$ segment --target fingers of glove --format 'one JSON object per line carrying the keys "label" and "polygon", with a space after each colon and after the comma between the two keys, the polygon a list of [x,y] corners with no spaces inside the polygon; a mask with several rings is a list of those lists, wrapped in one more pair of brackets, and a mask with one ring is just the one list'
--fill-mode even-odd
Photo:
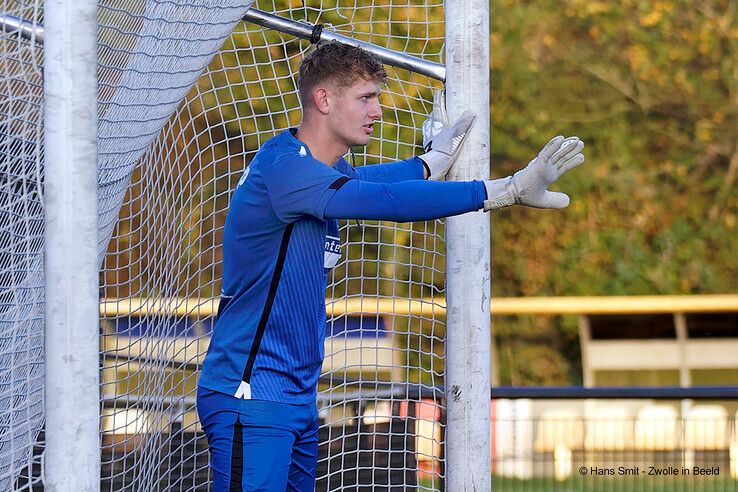
{"label": "fingers of glove", "polygon": [[422,123],[421,130],[423,139],[422,142],[422,146],[427,152],[431,143],[433,137],[432,128],[433,123],[429,117]]}
{"label": "fingers of glove", "polygon": [[561,175],[580,165],[585,161],[585,157],[582,153],[578,153],[565,160],[562,160],[559,169]]}
{"label": "fingers of glove", "polygon": [[449,124],[446,110],[445,97],[445,90],[439,90],[434,93],[433,102],[433,109],[432,114],[435,121],[438,121],[445,125]]}
{"label": "fingers of glove", "polygon": [[422,131],[426,139],[434,136],[448,124],[448,121],[445,108],[445,93],[443,90],[439,90],[434,93],[433,102],[433,106],[430,114],[426,118],[422,124]]}
{"label": "fingers of glove", "polygon": [[466,110],[460,117],[453,126],[454,130],[456,134],[466,132],[470,129],[474,122],[476,117],[476,113],[470,110]]}
{"label": "fingers of glove", "polygon": [[559,162],[566,160],[572,156],[582,151],[584,144],[578,137],[571,137],[564,140],[558,150],[553,155],[550,160],[558,166],[560,166]]}
{"label": "fingers of glove", "polygon": [[423,138],[423,148],[428,150],[433,139],[446,127],[444,121],[439,121],[434,108],[433,112],[423,121],[421,129]]}
{"label": "fingers of glove", "polygon": [[546,191],[540,198],[537,202],[538,203],[531,205],[538,208],[555,209],[559,209],[567,207],[570,203],[570,199],[568,195],[560,192],[556,192]]}
{"label": "fingers of glove", "polygon": [[446,126],[442,123],[429,118],[430,119],[426,119],[422,125],[422,129],[424,140],[424,145],[428,143],[429,140],[431,140],[443,130]]}
{"label": "fingers of glove", "polygon": [[450,155],[455,154],[468,134],[470,128],[475,120],[476,114],[471,111],[467,111],[450,127],[445,127],[433,135],[431,149]]}
{"label": "fingers of glove", "polygon": [[544,160],[548,160],[560,147],[562,142],[564,141],[564,137],[559,135],[551,139],[541,150],[538,155],[538,157]]}
{"label": "fingers of glove", "polygon": [[458,149],[465,139],[470,129],[474,123],[477,114],[467,109],[461,116],[452,127],[452,151],[454,152]]}

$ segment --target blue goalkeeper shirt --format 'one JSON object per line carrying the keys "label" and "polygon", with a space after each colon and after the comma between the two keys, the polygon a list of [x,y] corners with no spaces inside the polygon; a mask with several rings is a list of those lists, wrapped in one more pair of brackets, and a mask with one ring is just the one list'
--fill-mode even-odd
{"label": "blue goalkeeper shirt", "polygon": [[223,261],[222,290],[218,315],[199,381],[201,387],[242,398],[297,404],[314,403],[323,358],[326,317],[325,292],[328,273],[341,257],[338,218],[378,219],[399,221],[426,220],[480,209],[487,193],[482,182],[431,182],[423,180],[423,163],[417,158],[393,163],[352,168],[343,158],[331,167],[313,158],[307,146],[295,138],[293,128],[269,140],[258,152],[240,180],[232,196],[223,235]]}

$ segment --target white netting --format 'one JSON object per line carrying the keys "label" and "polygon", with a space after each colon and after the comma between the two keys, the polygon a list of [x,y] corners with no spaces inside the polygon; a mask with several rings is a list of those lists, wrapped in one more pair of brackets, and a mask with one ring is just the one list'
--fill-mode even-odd
{"label": "white netting", "polygon": [[[34,462],[38,467],[39,459],[31,460],[32,452],[43,423],[44,349],[43,329],[44,303],[42,250],[43,243],[42,168],[42,106],[43,102],[42,45],[35,39],[25,39],[18,31],[6,33],[0,30],[0,170],[0,490],[12,490],[15,482],[25,487],[31,475]],[[2,0],[0,11],[38,23],[42,20],[34,2],[7,2]]]}
{"label": "white netting", "polygon": [[[105,311],[101,320],[103,490],[206,490],[209,478],[207,448],[193,409],[198,368],[207,348],[220,281],[222,231],[230,194],[259,146],[276,133],[300,122],[300,111],[295,86],[296,70],[309,42],[240,21],[248,2],[224,1],[105,0],[100,6],[100,124],[99,128],[101,288]],[[319,398],[322,416],[318,490],[356,489],[359,484],[400,488],[417,483],[435,489],[442,474],[441,457],[443,402],[433,389],[443,378],[443,307],[431,301],[409,303],[442,295],[444,282],[443,225],[440,221],[408,225],[355,220],[341,225],[343,257],[328,282],[329,336]],[[14,206],[3,195],[0,246],[2,277],[0,413],[0,464],[18,463],[5,476],[11,481],[28,462],[42,420],[41,379],[29,377],[31,366],[44,371],[41,363],[43,310],[40,271],[41,214],[38,197],[41,168],[41,50],[18,37],[3,35],[3,57],[20,61],[2,65],[3,85],[18,103],[7,112],[23,120],[17,131],[2,125],[2,167],[22,169],[16,188],[24,190]],[[259,1],[253,7],[301,22],[325,24],[325,29],[432,61],[441,62],[444,32],[442,0],[423,3],[387,0],[323,2]],[[409,157],[418,151],[420,126],[438,82],[404,70],[390,69],[390,81],[382,98],[384,117],[373,142],[352,157],[356,166]],[[14,9],[13,15],[41,21],[39,5]],[[6,226],[5,214],[16,214],[14,207],[27,207],[16,229]],[[16,260],[14,254],[27,242],[32,254]],[[7,353],[19,353],[23,361],[6,361]],[[23,424],[14,420],[22,400]],[[38,288],[36,293],[21,291],[27,283]],[[5,351],[6,340],[16,351]],[[25,261],[19,269],[12,261]]]}

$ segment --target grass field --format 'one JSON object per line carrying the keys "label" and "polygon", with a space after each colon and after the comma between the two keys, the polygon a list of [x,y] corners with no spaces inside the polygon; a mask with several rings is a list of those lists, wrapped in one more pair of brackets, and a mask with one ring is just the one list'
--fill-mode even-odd
{"label": "grass field", "polygon": [[[682,478],[644,477],[610,478],[588,477],[575,477],[568,480],[559,482],[551,478],[538,478],[527,480],[499,477],[493,477],[491,489],[495,492],[731,492],[738,491],[738,481],[725,477],[686,477]],[[435,488],[430,480],[424,480],[419,483],[420,490],[444,490],[435,481]]]}

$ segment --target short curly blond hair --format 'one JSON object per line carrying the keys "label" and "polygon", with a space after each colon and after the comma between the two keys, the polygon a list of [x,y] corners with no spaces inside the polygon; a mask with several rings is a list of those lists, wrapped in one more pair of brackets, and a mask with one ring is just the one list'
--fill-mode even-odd
{"label": "short curly blond hair", "polygon": [[387,82],[387,73],[380,59],[375,55],[361,48],[340,43],[334,41],[320,45],[303,59],[300,65],[298,77],[299,96],[304,109],[313,89],[319,84],[328,81],[335,84],[340,90],[349,86],[361,78],[383,84]]}

